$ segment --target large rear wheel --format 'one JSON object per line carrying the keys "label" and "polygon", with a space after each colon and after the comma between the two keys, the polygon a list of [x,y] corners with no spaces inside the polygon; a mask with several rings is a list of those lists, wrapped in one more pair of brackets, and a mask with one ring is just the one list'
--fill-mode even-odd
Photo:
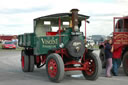
{"label": "large rear wheel", "polygon": [[29,72],[29,56],[27,55],[26,54],[24,50],[22,50],[21,55],[21,64],[23,72]]}
{"label": "large rear wheel", "polygon": [[106,66],[105,54],[104,49],[105,48],[102,48],[101,47],[99,56],[101,61],[102,67],[103,68],[107,67]]}
{"label": "large rear wheel", "polygon": [[34,71],[34,56],[32,55],[30,55],[29,62],[29,71],[32,72]]}
{"label": "large rear wheel", "polygon": [[96,54],[89,52],[91,53],[87,53],[85,57],[85,60],[82,60],[83,63],[86,64],[86,67],[84,71],[82,71],[83,76],[88,80],[96,80],[100,74],[102,70],[101,62],[99,57],[97,56],[96,55]]}
{"label": "large rear wheel", "polygon": [[63,79],[64,75],[64,64],[62,59],[61,56],[55,53],[50,54],[47,58],[46,63],[46,71],[48,75],[48,77],[51,81],[55,82],[59,82]]}
{"label": "large rear wheel", "polygon": [[21,64],[23,72],[33,72],[34,68],[34,56],[30,55],[31,56],[27,55],[28,54],[24,51],[26,50],[22,50],[21,55]]}
{"label": "large rear wheel", "polygon": [[123,57],[123,68],[124,72],[128,77],[128,52],[126,52]]}

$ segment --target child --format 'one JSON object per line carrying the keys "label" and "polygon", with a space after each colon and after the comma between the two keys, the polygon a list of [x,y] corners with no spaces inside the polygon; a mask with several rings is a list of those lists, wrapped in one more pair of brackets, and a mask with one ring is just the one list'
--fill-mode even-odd
{"label": "child", "polygon": [[109,78],[111,77],[111,72],[110,74],[112,67],[112,55],[113,49],[112,42],[112,38],[109,37],[105,46],[105,51],[106,65],[106,77],[110,77]]}

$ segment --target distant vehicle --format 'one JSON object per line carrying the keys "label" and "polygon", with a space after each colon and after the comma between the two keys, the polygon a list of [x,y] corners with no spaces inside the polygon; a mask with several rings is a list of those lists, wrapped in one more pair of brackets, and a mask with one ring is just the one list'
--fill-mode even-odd
{"label": "distant vehicle", "polygon": [[103,35],[92,35],[92,40],[94,40],[95,44],[98,44],[104,41],[105,40],[105,36]]}
{"label": "distant vehicle", "polygon": [[16,45],[11,41],[6,41],[2,44],[2,48],[5,49],[16,49]]}

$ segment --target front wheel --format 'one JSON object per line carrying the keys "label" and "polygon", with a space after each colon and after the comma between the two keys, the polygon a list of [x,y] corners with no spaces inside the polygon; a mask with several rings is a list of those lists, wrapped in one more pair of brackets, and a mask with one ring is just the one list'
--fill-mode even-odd
{"label": "front wheel", "polygon": [[61,56],[55,53],[50,54],[47,58],[46,63],[46,71],[49,79],[54,82],[59,82],[63,79],[64,75],[64,64],[62,59]]}
{"label": "front wheel", "polygon": [[83,57],[84,60],[81,61],[85,64],[86,64],[86,66],[85,70],[82,71],[83,76],[88,80],[96,80],[100,74],[102,70],[102,67],[100,59],[97,55],[96,57],[96,54],[89,52],[91,53],[87,53],[85,57],[85,60]]}
{"label": "front wheel", "polygon": [[124,72],[128,77],[128,52],[126,52],[123,57],[123,68]]}

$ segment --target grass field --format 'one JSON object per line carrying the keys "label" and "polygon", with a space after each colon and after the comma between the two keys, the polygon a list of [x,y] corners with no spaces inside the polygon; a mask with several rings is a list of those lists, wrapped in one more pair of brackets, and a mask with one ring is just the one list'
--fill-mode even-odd
{"label": "grass field", "polygon": [[93,48],[95,49],[99,49],[99,46],[98,45],[94,45]]}

